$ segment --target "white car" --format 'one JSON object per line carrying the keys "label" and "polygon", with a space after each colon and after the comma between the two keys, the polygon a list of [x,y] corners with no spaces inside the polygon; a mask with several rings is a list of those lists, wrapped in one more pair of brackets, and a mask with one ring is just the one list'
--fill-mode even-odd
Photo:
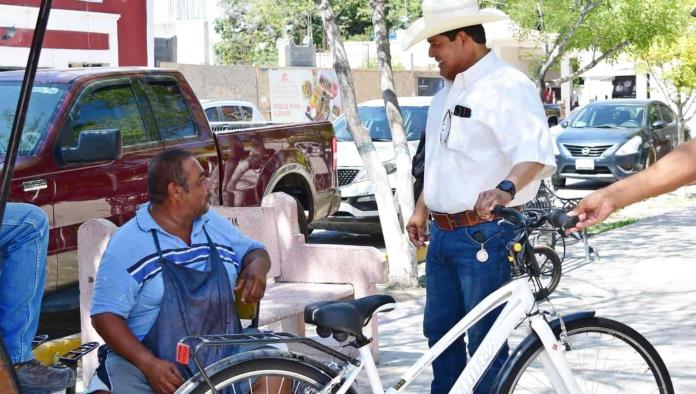
{"label": "white car", "polygon": [[262,114],[254,104],[248,101],[232,100],[201,100],[201,104],[204,110],[209,122],[267,122]]}
{"label": "white car", "polygon": [[[379,234],[381,230],[373,188],[351,135],[347,129],[345,118],[341,116],[333,124],[337,140],[337,170],[338,184],[341,194],[341,205],[335,214],[312,224],[313,228],[371,234]],[[396,165],[390,127],[385,112],[383,99],[378,99],[358,104],[358,110],[362,123],[369,131],[379,158],[387,171],[392,190],[395,191],[396,179]],[[403,97],[398,99],[404,121],[411,157],[415,154],[421,134],[425,131],[428,110],[432,97]]]}

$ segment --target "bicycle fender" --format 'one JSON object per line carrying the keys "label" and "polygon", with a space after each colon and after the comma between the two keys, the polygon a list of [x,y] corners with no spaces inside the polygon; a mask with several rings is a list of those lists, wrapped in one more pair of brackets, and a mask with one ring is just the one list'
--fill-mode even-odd
{"label": "bicycle fender", "polygon": [[[520,343],[510,355],[510,356],[506,361],[498,375],[495,382],[493,393],[500,393],[502,383],[506,381],[511,372],[512,368],[516,363],[524,352],[531,347],[536,345],[540,340],[534,331],[533,333],[520,342]],[[595,317],[595,311],[581,311],[562,316],[564,323]],[[554,333],[560,332],[561,327],[560,320],[556,318],[548,323]]]}

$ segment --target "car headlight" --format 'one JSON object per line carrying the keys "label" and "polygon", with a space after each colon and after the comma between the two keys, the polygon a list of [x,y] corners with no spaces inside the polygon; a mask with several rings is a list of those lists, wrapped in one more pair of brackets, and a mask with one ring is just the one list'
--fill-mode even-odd
{"label": "car headlight", "polygon": [[639,136],[635,136],[628,141],[624,144],[616,151],[616,155],[628,155],[638,153],[643,142],[642,138]]}

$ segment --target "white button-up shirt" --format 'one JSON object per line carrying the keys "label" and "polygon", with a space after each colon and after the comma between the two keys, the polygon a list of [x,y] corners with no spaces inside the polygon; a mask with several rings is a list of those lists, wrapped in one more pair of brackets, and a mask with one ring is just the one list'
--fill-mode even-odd
{"label": "white button-up shirt", "polygon": [[[533,199],[539,188],[541,179],[551,175],[555,169],[555,158],[544,109],[537,89],[525,75],[510,65],[499,60],[491,51],[467,70],[457,75],[454,81],[447,81],[445,87],[434,97],[429,109],[426,130],[426,142],[424,192],[426,206],[434,212],[455,213],[473,209],[481,192],[494,189],[509,173],[516,164],[524,162],[536,162],[546,165],[534,181],[518,191],[516,197],[508,206],[521,205]],[[453,114],[459,105],[459,110],[469,116],[457,116]]]}

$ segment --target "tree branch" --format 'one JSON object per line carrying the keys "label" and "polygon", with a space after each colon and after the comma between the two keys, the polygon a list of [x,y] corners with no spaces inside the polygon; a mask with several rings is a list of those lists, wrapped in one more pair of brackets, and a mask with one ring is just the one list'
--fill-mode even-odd
{"label": "tree branch", "polygon": [[[661,75],[662,73],[657,73],[655,69],[652,67],[650,67],[650,71],[653,76],[656,83],[658,87],[661,91],[664,96],[670,100],[670,101],[675,102],[675,100],[673,96],[668,90],[668,88],[665,83],[661,78],[657,77],[658,74]],[[660,71],[663,71],[661,67],[660,66]],[[681,104],[676,104],[679,105]]]}
{"label": "tree branch", "polygon": [[589,63],[585,66],[568,76],[549,81],[547,84],[548,87],[555,87],[572,80],[578,77],[615,53],[622,50],[631,43],[627,40],[620,44],[608,50],[599,57],[595,59]]}
{"label": "tree branch", "polygon": [[[696,93],[694,93],[685,102],[683,114],[685,118],[684,120],[687,121],[692,119],[695,111],[694,110],[694,106],[696,103]],[[687,114],[692,114],[688,118],[687,120],[686,115]]]}
{"label": "tree branch", "polygon": [[573,26],[567,33],[558,35],[550,52],[547,52],[547,61],[542,66],[539,73],[540,80],[542,80],[548,71],[557,60],[565,51],[568,44],[575,33],[580,27],[589,13],[599,5],[603,1],[598,1],[596,2],[590,2],[585,4],[581,10]]}

